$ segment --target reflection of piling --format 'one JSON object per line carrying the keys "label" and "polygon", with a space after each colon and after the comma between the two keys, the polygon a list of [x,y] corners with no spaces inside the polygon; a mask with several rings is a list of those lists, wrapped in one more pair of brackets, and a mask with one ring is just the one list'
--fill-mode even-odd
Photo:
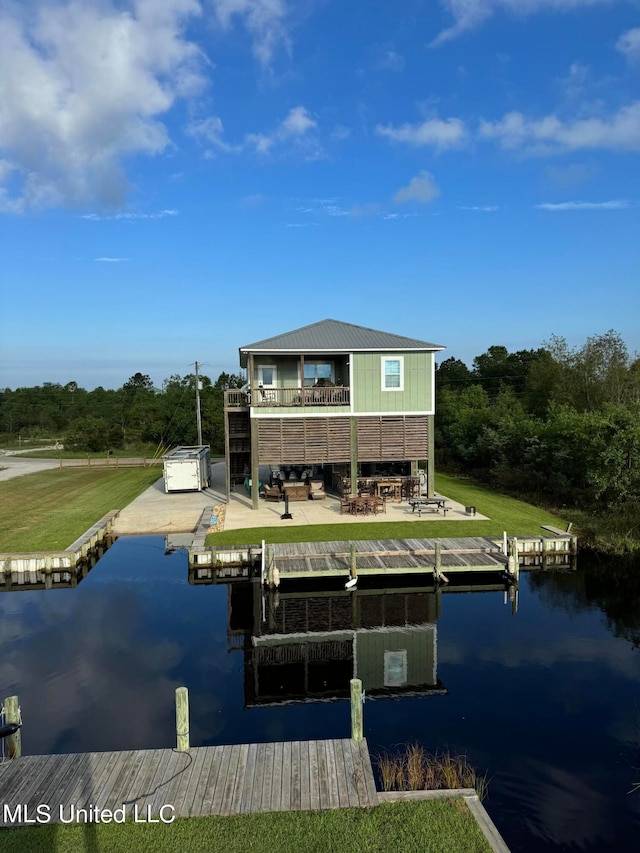
{"label": "reflection of piling", "polygon": [[190,747],[189,722],[189,713],[188,690],[186,687],[180,687],[175,690],[177,748],[178,751],[189,751]]}
{"label": "reflection of piling", "polygon": [[353,740],[358,741],[363,740],[363,705],[362,680],[355,678],[350,680],[351,718],[351,736]]}
{"label": "reflection of piling", "polygon": [[510,577],[516,582],[519,580],[519,565],[518,542],[516,537],[509,540],[507,566],[507,570]]}
{"label": "reflection of piling", "polygon": [[[5,722],[7,725],[14,724],[21,725],[19,702],[18,696],[14,696],[8,697],[4,700],[4,710]],[[21,757],[21,733],[19,727],[14,734],[9,735],[6,739],[8,757],[12,759]]]}

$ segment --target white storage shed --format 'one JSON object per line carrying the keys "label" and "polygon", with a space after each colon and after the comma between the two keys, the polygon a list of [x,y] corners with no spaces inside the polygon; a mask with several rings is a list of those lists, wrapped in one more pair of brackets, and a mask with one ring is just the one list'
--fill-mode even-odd
{"label": "white storage shed", "polygon": [[209,486],[210,446],[178,446],[164,456],[164,483],[166,492],[179,491],[198,491]]}

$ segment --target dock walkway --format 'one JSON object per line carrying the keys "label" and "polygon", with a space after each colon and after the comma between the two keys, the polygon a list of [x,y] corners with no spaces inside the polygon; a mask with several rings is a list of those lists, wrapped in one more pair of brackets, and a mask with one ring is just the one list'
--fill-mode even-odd
{"label": "dock walkway", "polygon": [[[21,825],[26,817],[34,819],[38,805],[48,805],[52,823],[69,817],[71,808],[106,810],[125,809],[127,817],[158,815],[164,805],[164,815],[180,817],[376,806],[378,799],[366,740],[335,739],[307,741],[196,747],[187,752],[165,749],[20,757],[0,765],[0,826]],[[15,809],[21,805],[20,819],[15,819]]]}

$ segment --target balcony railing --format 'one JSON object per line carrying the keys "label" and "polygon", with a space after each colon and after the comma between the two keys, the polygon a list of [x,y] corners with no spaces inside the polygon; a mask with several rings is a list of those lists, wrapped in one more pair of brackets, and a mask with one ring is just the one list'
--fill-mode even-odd
{"label": "balcony railing", "polygon": [[334,387],[276,388],[258,388],[248,392],[233,389],[225,392],[225,407],[230,408],[243,408],[251,406],[262,407],[283,407],[348,406],[350,402],[350,387]]}

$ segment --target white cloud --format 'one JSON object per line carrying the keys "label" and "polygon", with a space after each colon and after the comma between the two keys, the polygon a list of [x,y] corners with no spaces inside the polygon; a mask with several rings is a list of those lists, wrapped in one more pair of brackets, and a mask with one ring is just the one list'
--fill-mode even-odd
{"label": "white cloud", "polygon": [[405,61],[404,57],[393,49],[388,49],[383,51],[383,52],[376,64],[377,69],[399,72],[404,70],[405,65]]}
{"label": "white cloud", "polygon": [[287,115],[271,133],[251,133],[245,135],[244,144],[253,147],[257,153],[265,155],[269,153],[275,145],[290,143],[304,153],[306,159],[318,159],[323,155],[322,148],[315,132],[317,128],[317,123],[303,106],[298,106],[291,109]]}
{"label": "white cloud", "polygon": [[495,205],[481,205],[479,206],[459,206],[459,209],[467,211],[491,213],[499,211],[499,207]]}
{"label": "white cloud", "polygon": [[162,153],[170,144],[166,126],[157,118],[168,111],[177,99],[194,94],[203,87],[202,53],[183,33],[187,21],[200,13],[198,0],[130,0],[116,4],[108,0],[66,0],[53,4],[40,1],[22,8],[22,13],[0,12],[2,47],[0,54],[0,152],[13,164],[12,189],[0,187],[0,210],[19,211],[56,205],[81,206],[91,202],[113,207],[122,203],[129,188],[121,162],[124,155]]}
{"label": "white cloud", "polygon": [[625,209],[632,206],[630,201],[626,200],[612,200],[603,202],[591,202],[571,201],[560,203],[544,203],[535,205],[535,208],[548,211],[564,211],[587,210],[610,210]]}
{"label": "white cloud", "polygon": [[527,119],[521,112],[510,112],[497,122],[480,122],[479,135],[483,138],[497,141],[504,150],[521,150],[526,153],[544,155],[586,149],[596,149],[626,151],[640,150],[640,100],[621,109],[609,119],[589,118],[564,121],[553,114],[538,120]]}
{"label": "white cloud", "polygon": [[230,26],[234,17],[241,18],[253,41],[253,54],[264,68],[271,63],[276,48],[281,45],[286,49],[290,48],[286,25],[287,11],[285,0],[208,0],[213,8],[220,25],[226,28]]}
{"label": "white cloud", "polygon": [[82,218],[91,221],[114,220],[139,220],[150,219],[154,220],[169,217],[177,216],[180,211],[173,209],[166,209],[153,213],[144,213],[124,212],[108,215],[101,215],[94,213],[83,215]]}
{"label": "white cloud", "polygon": [[633,62],[640,61],[640,26],[632,29],[628,30],[621,34],[616,43],[616,49],[620,52],[625,55],[628,61]]}
{"label": "white cloud", "polygon": [[210,144],[215,148],[226,153],[232,152],[240,150],[238,146],[234,146],[229,144],[223,140],[224,130],[223,124],[220,118],[216,116],[211,116],[203,119],[193,121],[186,127],[186,132],[195,138],[205,141]]}
{"label": "white cloud", "polygon": [[97,262],[110,263],[120,263],[129,260],[128,258],[116,257],[102,256],[104,257],[100,257],[93,259]]}
{"label": "white cloud", "polygon": [[331,132],[330,137],[332,141],[342,141],[346,139],[351,135],[351,131],[348,127],[341,125],[336,125]]}
{"label": "white cloud", "polygon": [[421,171],[418,176],[412,178],[407,186],[399,189],[394,195],[393,200],[396,204],[403,204],[408,202],[429,203],[440,195],[440,190],[436,185],[431,174],[426,171]]}
{"label": "white cloud", "polygon": [[[296,106],[290,110],[282,121],[271,132],[256,132],[246,133],[241,142],[234,144],[228,143],[224,138],[224,125],[218,116],[211,116],[191,122],[186,128],[187,133],[197,139],[211,145],[214,149],[227,153],[238,153],[251,148],[258,154],[269,155],[276,146],[287,145],[304,154],[306,159],[318,159],[324,154],[316,133],[317,123],[304,106]],[[208,149],[205,153],[205,157],[214,157],[214,150]]]}
{"label": "white cloud", "polygon": [[505,11],[522,15],[531,14],[542,11],[569,11],[602,4],[610,4],[616,0],[441,0],[441,4],[450,12],[454,19],[454,24],[440,33],[432,42],[430,46],[437,46],[458,36],[464,32],[473,29],[478,26],[498,11]]}
{"label": "white cloud", "polygon": [[377,134],[397,142],[405,143],[414,147],[432,146],[439,150],[459,147],[465,144],[467,136],[464,122],[457,118],[440,119],[435,117],[418,124],[413,124],[406,123],[397,128],[390,125],[377,125],[375,129]]}

